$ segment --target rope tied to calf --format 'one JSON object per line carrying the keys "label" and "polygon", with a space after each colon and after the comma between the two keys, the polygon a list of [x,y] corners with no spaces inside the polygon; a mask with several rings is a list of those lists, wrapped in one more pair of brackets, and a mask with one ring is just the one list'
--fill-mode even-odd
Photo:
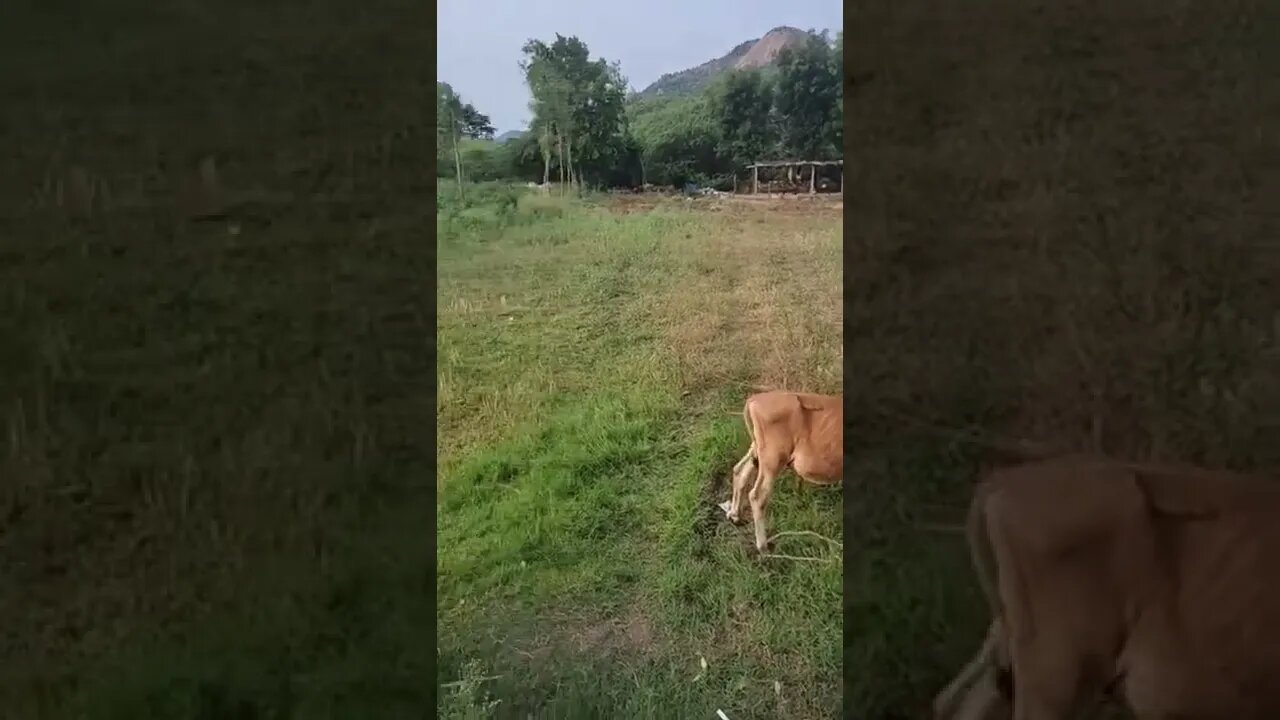
{"label": "rope tied to calf", "polygon": [[842,559],[842,549],[840,543],[813,531],[803,530],[799,531],[790,531],[778,532],[767,540],[770,545],[774,545],[777,538],[785,536],[808,536],[815,537],[828,543],[835,551],[832,555],[822,556],[799,556],[776,553],[761,553],[761,557],[777,558],[800,561],[821,561],[833,559]]}

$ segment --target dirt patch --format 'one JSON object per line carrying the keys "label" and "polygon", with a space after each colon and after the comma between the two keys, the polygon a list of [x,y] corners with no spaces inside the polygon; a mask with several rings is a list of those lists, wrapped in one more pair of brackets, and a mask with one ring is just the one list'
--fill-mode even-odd
{"label": "dirt patch", "polygon": [[801,215],[830,216],[841,216],[843,207],[843,193],[800,194],[762,193],[760,194],[739,194],[720,199],[722,203],[732,206],[735,211],[741,209],[766,209],[772,213],[783,213]]}
{"label": "dirt patch", "polygon": [[709,553],[710,545],[707,541],[715,534],[718,524],[727,521],[718,504],[729,492],[728,478],[732,471],[732,463],[725,462],[715,464],[709,468],[703,482],[698,503],[698,511],[694,520],[694,534],[700,541],[694,547],[693,555],[697,558],[704,558]]}
{"label": "dirt patch", "polygon": [[569,637],[574,647],[580,652],[592,652],[606,654],[623,653],[628,654],[637,652],[646,653],[655,648],[657,635],[652,621],[647,614],[638,608],[633,607],[622,617],[605,619],[578,626],[570,630]]}
{"label": "dirt patch", "polygon": [[536,667],[549,663],[557,656],[574,656],[589,652],[597,656],[648,654],[657,650],[660,643],[659,634],[651,617],[644,609],[636,605],[615,616],[590,618],[559,614],[544,617],[516,637],[508,637],[503,643],[513,649],[523,663]]}
{"label": "dirt patch", "polygon": [[778,215],[837,218],[842,215],[843,195],[835,193],[809,194],[737,194],[687,198],[676,194],[652,193],[620,194],[611,195],[606,206],[612,212],[619,214],[629,214],[649,212],[661,206],[685,209],[695,209],[701,212],[716,213],[748,213],[758,222],[776,221]]}
{"label": "dirt patch", "polygon": [[638,193],[634,194],[618,194],[610,196],[607,206],[610,211],[620,214],[627,214],[647,212],[661,204],[674,202],[673,196],[659,193]]}
{"label": "dirt patch", "polygon": [[630,646],[645,649],[652,647],[655,641],[655,633],[651,621],[646,615],[635,614],[625,623],[624,632]]}

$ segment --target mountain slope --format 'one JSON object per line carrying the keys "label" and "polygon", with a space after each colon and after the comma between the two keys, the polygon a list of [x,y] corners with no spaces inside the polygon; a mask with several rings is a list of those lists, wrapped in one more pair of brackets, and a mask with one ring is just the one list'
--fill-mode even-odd
{"label": "mountain slope", "polygon": [[809,34],[793,27],[781,26],[771,30],[760,38],[746,41],[736,46],[725,55],[689,69],[664,75],[636,95],[637,99],[686,96],[696,93],[704,88],[718,75],[730,69],[760,68],[772,64],[783,48],[801,41]]}

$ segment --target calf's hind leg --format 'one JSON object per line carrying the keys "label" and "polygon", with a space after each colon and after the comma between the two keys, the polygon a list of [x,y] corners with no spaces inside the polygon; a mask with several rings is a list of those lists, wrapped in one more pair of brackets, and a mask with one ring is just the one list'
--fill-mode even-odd
{"label": "calf's hind leg", "polygon": [[755,535],[757,549],[762,553],[768,550],[768,538],[766,530],[766,509],[772,495],[774,483],[783,466],[776,458],[757,455],[759,470],[756,482],[749,495],[754,523]]}
{"label": "calf's hind leg", "polygon": [[752,459],[755,453],[755,447],[753,442],[749,447],[746,453],[735,465],[733,469],[732,474],[736,477],[746,463]]}

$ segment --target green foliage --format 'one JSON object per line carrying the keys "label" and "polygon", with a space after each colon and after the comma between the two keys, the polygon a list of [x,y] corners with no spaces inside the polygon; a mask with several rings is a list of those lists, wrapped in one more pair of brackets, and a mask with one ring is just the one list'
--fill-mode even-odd
{"label": "green foliage", "polygon": [[754,71],[737,71],[729,73],[711,89],[711,111],[720,133],[720,154],[735,166],[742,166],[762,157],[770,148],[773,139],[770,126],[770,114],[773,96],[773,88],[760,72]]}
{"label": "green foliage", "polygon": [[464,103],[461,98],[448,83],[437,81],[437,136],[443,134],[447,140],[453,137],[491,139],[495,130],[491,124],[488,116],[481,113],[469,103]]}
{"label": "green foliage", "polygon": [[841,84],[842,32],[831,43],[824,34],[809,33],[801,43],[784,48],[775,65],[759,70],[731,71],[732,62],[750,47],[749,42],[719,60],[699,66],[697,92],[625,97],[626,81],[618,64],[592,57],[582,40],[557,34],[552,42],[533,39],[525,43],[522,67],[531,96],[532,121],[528,131],[502,144],[467,142],[463,138],[491,137],[486,118],[455,96],[447,84],[439,83],[438,113],[450,118],[440,139],[439,175],[454,178],[460,166],[464,180],[558,181],[574,188],[633,186],[643,183],[677,186],[690,182],[729,189],[734,175],[752,161],[771,158],[826,159],[841,157],[843,112]]}
{"label": "green foliage", "polygon": [[839,156],[838,130],[842,120],[840,109],[842,98],[841,74],[833,59],[833,49],[822,37],[810,36],[801,45],[785,47],[778,56],[779,74],[774,106],[776,124],[783,148],[804,159],[827,159]]}
{"label": "green foliage", "polygon": [[451,171],[444,171],[457,179],[460,191],[466,172],[461,145],[464,138],[492,138],[494,130],[487,116],[478,112],[470,103],[464,103],[448,83],[437,82],[436,118],[437,168],[451,167]]}
{"label": "green foliage", "polygon": [[470,103],[463,104],[461,113],[462,123],[461,133],[464,137],[475,138],[492,139],[495,129],[490,122],[488,116],[478,112]]}
{"label": "green foliage", "polygon": [[842,157],[842,88],[840,84],[843,47],[843,33],[838,34],[834,44],[828,42],[824,34],[810,34],[801,45],[784,48],[775,66],[762,69],[722,73],[703,93],[690,97],[636,97],[629,106],[632,122],[645,165],[645,176],[650,183],[678,185],[690,181],[722,185],[735,172],[753,161],[767,158],[830,159]]}
{"label": "green foliage", "polygon": [[719,128],[703,95],[694,98],[674,100],[660,105],[651,112],[636,118],[634,122],[634,132],[640,147],[646,183],[680,185],[686,182],[704,181],[722,171]]}
{"label": "green foliage", "polygon": [[835,113],[835,120],[832,125],[830,136],[838,157],[843,157],[843,137],[844,117],[843,92],[844,84],[841,80],[844,74],[843,61],[843,31],[838,31],[836,37],[831,55],[832,72],[837,79],[836,98],[834,105]]}
{"label": "green foliage", "polygon": [[549,194],[520,185],[500,181],[479,183],[464,183],[463,190],[453,184],[440,185],[437,192],[437,237],[441,246],[480,241],[485,242],[498,238],[504,230],[533,224],[539,221],[561,217],[568,211],[584,204],[584,200]]}
{"label": "green foliage", "polygon": [[539,137],[533,133],[526,133],[499,145],[497,152],[502,159],[509,178],[524,181],[541,181],[543,173],[543,160]]}
{"label": "green foliage", "polygon": [[544,170],[549,177],[553,146],[559,174],[574,184],[582,184],[585,174],[599,178],[628,163],[627,127],[624,104],[625,81],[618,66],[603,59],[591,60],[587,46],[577,38],[558,35],[550,45],[539,40],[529,40],[523,48],[526,58],[522,65],[532,97],[533,129],[542,144]]}

